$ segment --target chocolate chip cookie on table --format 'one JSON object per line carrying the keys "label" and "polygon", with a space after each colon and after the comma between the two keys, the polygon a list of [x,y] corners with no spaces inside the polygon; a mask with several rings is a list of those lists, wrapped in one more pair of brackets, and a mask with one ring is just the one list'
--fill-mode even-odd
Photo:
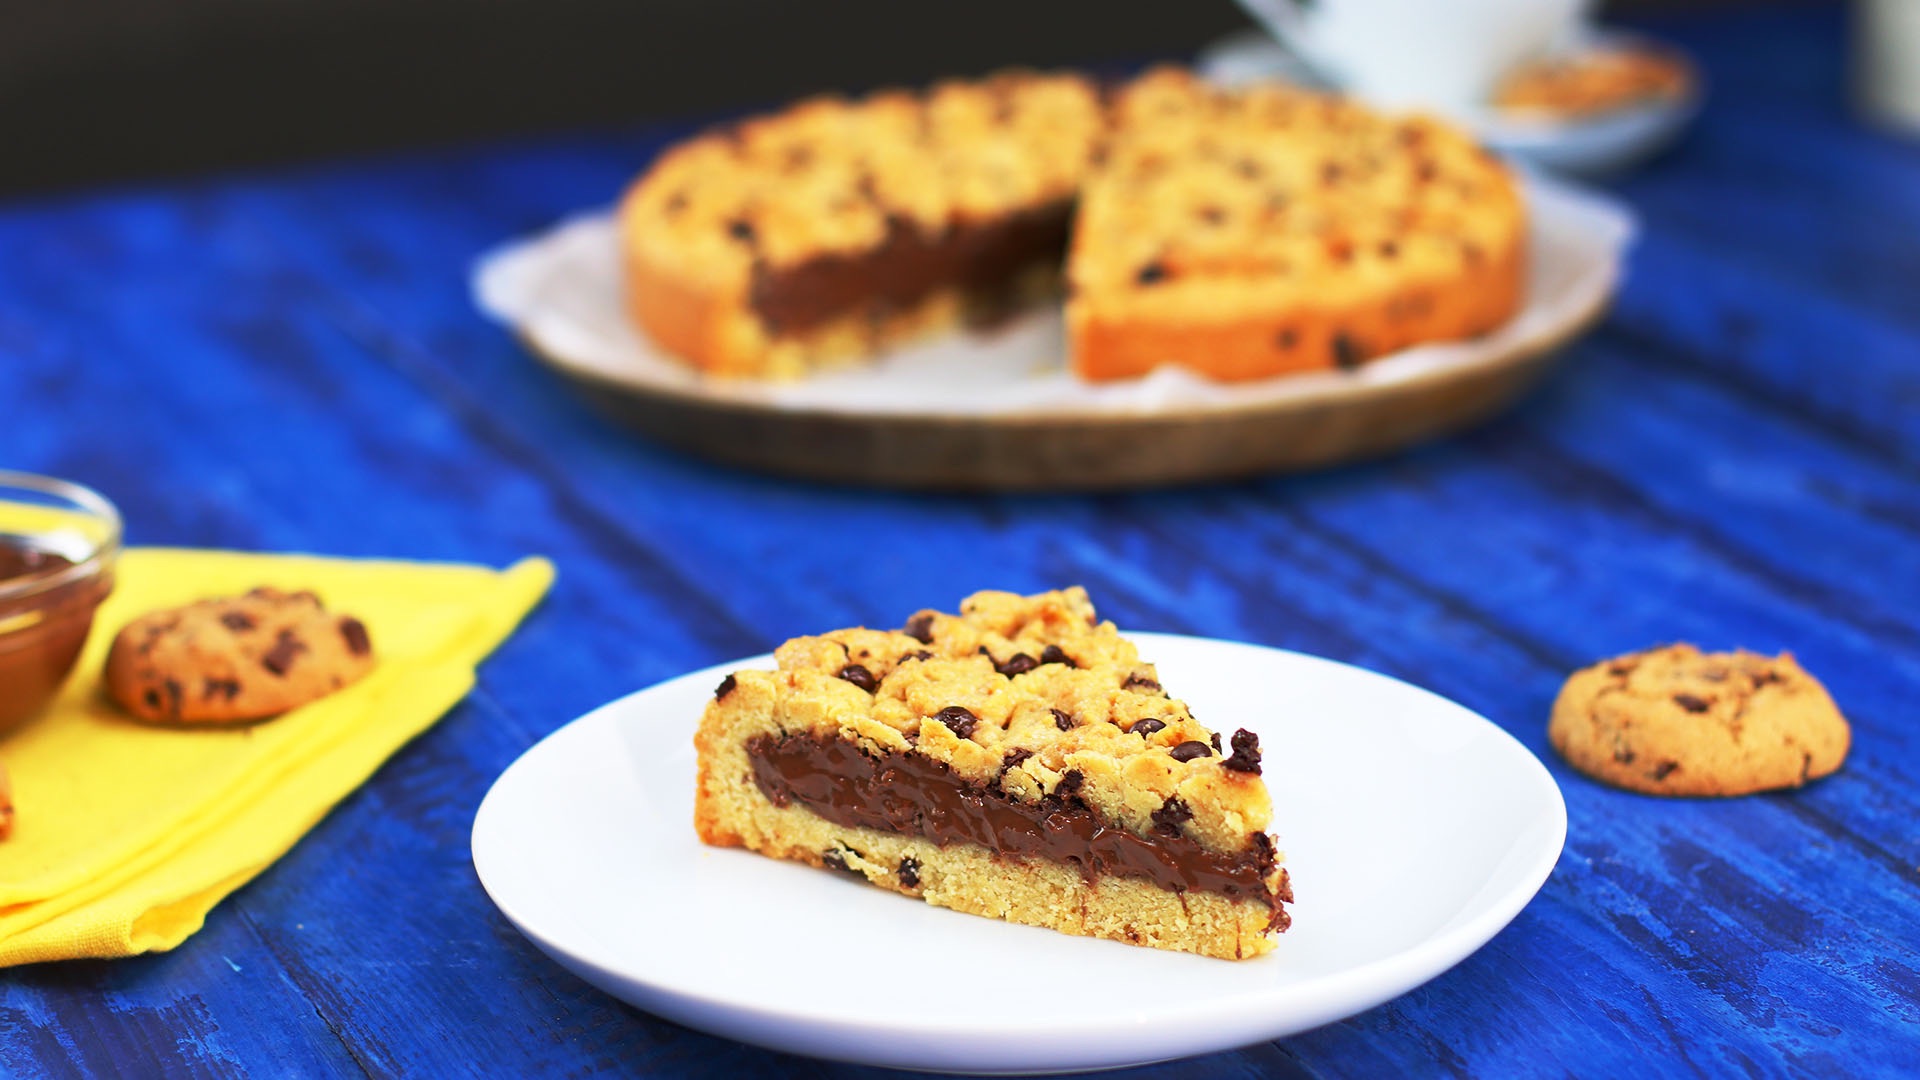
{"label": "chocolate chip cookie on table", "polygon": [[1710,654],[1683,643],[1618,657],[1574,673],[1555,702],[1549,728],[1550,743],[1577,769],[1607,783],[1652,795],[1729,796],[1799,786],[1837,771],[1849,748],[1850,728],[1823,686],[1800,667],[1790,654],[1769,657],[1744,651]]}
{"label": "chocolate chip cookie on table", "polygon": [[375,663],[369,632],[359,618],[328,612],[318,597],[307,591],[285,592],[263,586],[238,597],[203,600],[180,608],[152,612],[129,623],[116,637],[107,660],[106,683],[111,696],[130,713],[144,720],[188,724],[218,724],[251,721],[279,715],[359,680]]}
{"label": "chocolate chip cookie on table", "polygon": [[1071,933],[1229,959],[1254,957],[1274,949],[1273,935],[1289,927],[1290,881],[1268,828],[1272,812],[1256,735],[1241,729],[1226,745],[1164,691],[1154,670],[1075,587],[1030,597],[983,591],[962,602],[960,615],[920,612],[900,631],[849,629],[788,641],[775,652],[777,671],[736,671],[721,683],[698,728],[695,826],[703,841],[830,868],[938,906]]}

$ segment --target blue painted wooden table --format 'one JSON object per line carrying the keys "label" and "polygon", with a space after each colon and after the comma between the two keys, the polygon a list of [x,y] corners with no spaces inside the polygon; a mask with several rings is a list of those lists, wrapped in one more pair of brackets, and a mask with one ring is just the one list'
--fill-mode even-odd
{"label": "blue painted wooden table", "polygon": [[[1777,10],[1659,26],[1701,56],[1714,93],[1690,142],[1617,188],[1646,224],[1615,312],[1521,408],[1479,430],[1379,462],[1325,473],[1152,494],[1048,498],[927,497],[805,486],[719,469],[657,449],[601,422],[469,305],[465,269],[484,247],[608,198],[674,130],[500,147],[30,202],[0,208],[0,463],[93,483],[124,508],[132,542],[491,561],[544,552],[561,568],[551,599],[483,669],[478,689],[171,954],[0,972],[0,1073],[33,1077],[164,1071],[182,1075],[850,1075],[864,1071],[774,1054],[688,1031],[621,1005],[561,971],[520,938],[482,895],[468,858],[468,829],[481,794],[510,761],[555,726],[629,690],[831,625],[885,623],[983,586],[1031,590],[1080,581],[1121,625],[1257,641],[1359,663],[1431,688],[1490,716],[1543,758],[1564,788],[1571,820],[1565,854],[1537,900],[1479,954],[1397,1002],[1286,1041],[1142,1071],[1142,1075],[1898,1074],[1920,1069],[1920,222],[1920,146],[1864,131],[1843,108],[1838,15]],[[1801,791],[1724,801],[1665,801],[1609,790],[1572,773],[1545,746],[1544,717],[1563,675],[1591,659],[1671,639],[1796,652],[1852,717],[1856,746],[1842,773]]]}

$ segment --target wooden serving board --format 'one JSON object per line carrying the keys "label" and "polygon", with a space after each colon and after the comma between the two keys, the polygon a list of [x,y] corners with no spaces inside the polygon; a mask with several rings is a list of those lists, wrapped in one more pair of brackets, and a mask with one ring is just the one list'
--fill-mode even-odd
{"label": "wooden serving board", "polygon": [[601,412],[663,444],[730,465],[813,480],[910,489],[998,491],[1099,490],[1148,487],[1326,467],[1377,456],[1482,422],[1516,400],[1548,371],[1562,348],[1604,315],[1604,299],[1558,336],[1479,361],[1381,385],[1350,381],[1275,401],[1248,405],[1190,406],[1140,414],[1076,413],[968,416],[783,409],[724,395],[613,377],[560,361],[529,345],[534,354],[566,378]]}

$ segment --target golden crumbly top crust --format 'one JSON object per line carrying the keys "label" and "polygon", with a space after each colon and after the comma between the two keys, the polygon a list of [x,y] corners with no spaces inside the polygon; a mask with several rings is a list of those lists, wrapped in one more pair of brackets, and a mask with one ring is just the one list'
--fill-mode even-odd
{"label": "golden crumbly top crust", "polygon": [[1495,94],[1495,102],[1501,109],[1553,118],[1582,118],[1684,95],[1692,84],[1692,69],[1683,57],[1663,50],[1644,48],[1597,49],[1566,57],[1548,59],[1522,65],[1505,78]]}
{"label": "golden crumbly top crust", "polygon": [[1112,103],[1113,132],[1102,165],[1083,193],[1069,267],[1073,304],[1091,314],[1117,310],[1222,319],[1296,303],[1336,305],[1347,291],[1370,295],[1397,281],[1450,281],[1514,246],[1525,230],[1522,198],[1508,169],[1458,130],[1431,117],[1390,117],[1338,98],[1274,84],[1223,90],[1176,69],[1157,69],[1126,85]]}
{"label": "golden crumbly top crust", "polygon": [[1193,816],[1179,828],[1214,850],[1237,852],[1270,823],[1271,801],[1258,773],[1228,766],[1245,758],[1215,749],[1215,733],[1194,719],[1184,702],[1165,696],[1154,669],[1109,622],[1101,622],[1083,590],[1078,587],[1026,597],[1004,592],[980,592],[963,601],[958,615],[921,611],[900,631],[850,629],[788,641],[775,652],[778,671],[738,671],[709,709],[709,722],[737,720],[736,729],[757,728],[748,718],[769,717],[771,731],[853,739],[875,752],[912,750],[947,764],[965,779],[998,787],[1023,801],[1071,793],[1142,836],[1164,821],[1169,800],[1178,799]]}
{"label": "golden crumbly top crust", "polygon": [[781,269],[818,256],[867,252],[884,242],[892,218],[937,234],[952,225],[987,220],[1068,200],[1079,186],[1102,132],[1100,97],[1091,83],[1077,75],[1009,71],[979,81],[939,83],[924,93],[893,89],[855,100],[825,96],[703,135],[665,152],[628,193],[622,215],[626,241],[642,257],[709,284],[744,286],[756,264]]}

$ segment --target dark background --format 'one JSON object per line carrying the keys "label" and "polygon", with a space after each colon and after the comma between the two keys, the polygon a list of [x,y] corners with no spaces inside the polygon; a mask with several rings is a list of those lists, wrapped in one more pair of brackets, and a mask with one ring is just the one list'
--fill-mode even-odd
{"label": "dark background", "polygon": [[[717,113],[810,92],[982,72],[1003,65],[1093,64],[1190,57],[1202,44],[1251,22],[1231,0],[819,0],[219,0],[0,0],[0,195],[522,133],[566,130]],[[1609,15],[1717,6],[1710,0],[1643,0],[1607,4]]]}

